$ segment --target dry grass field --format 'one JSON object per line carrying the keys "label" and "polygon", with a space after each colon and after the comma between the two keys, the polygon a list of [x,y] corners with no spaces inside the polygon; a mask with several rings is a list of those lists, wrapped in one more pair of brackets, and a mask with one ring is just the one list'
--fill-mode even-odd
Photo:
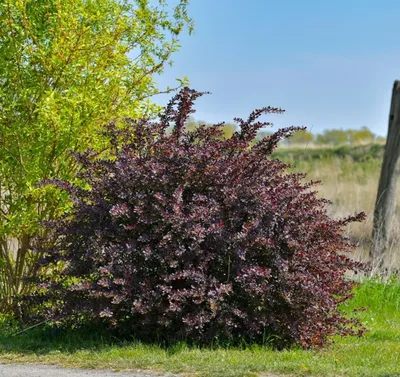
{"label": "dry grass field", "polygon": [[[321,184],[317,189],[320,196],[330,200],[329,213],[335,217],[343,217],[356,212],[364,211],[367,217],[365,222],[350,224],[347,230],[349,236],[359,245],[355,257],[362,260],[368,260],[368,253],[371,243],[371,236],[373,220],[373,214],[376,198],[381,166],[383,158],[384,145],[380,144],[373,145],[349,146],[334,148],[316,148],[312,146],[306,146],[294,148],[281,148],[275,153],[276,157],[290,164],[294,172],[307,172],[307,180],[320,180]],[[400,239],[400,216],[394,216],[390,244],[384,264],[389,268],[400,268],[400,259],[398,255]],[[396,215],[400,215],[399,199],[396,204]]]}

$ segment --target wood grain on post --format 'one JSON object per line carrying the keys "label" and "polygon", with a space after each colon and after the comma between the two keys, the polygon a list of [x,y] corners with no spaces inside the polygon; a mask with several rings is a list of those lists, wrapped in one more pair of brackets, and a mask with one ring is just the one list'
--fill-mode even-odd
{"label": "wood grain on post", "polygon": [[400,155],[400,81],[396,80],[393,85],[392,98],[389,119],[389,124],[384,156],[379,183],[374,213],[373,226],[371,255],[374,261],[382,264],[388,244],[394,216],[396,201],[397,186],[400,175],[400,163],[399,159]]}

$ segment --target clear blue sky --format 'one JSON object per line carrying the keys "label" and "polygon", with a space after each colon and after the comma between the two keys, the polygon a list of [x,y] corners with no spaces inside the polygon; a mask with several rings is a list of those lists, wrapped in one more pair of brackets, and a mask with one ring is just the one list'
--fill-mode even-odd
{"label": "clear blue sky", "polygon": [[[176,85],[175,78],[188,76],[192,88],[201,91],[209,91],[213,93],[198,100],[194,117],[208,122],[231,121],[235,116],[246,117],[253,109],[268,105],[285,108],[286,114],[268,117],[277,126],[306,125],[315,133],[328,128],[359,128],[365,125],[377,134],[385,136],[393,81],[400,78],[400,0],[191,0],[190,13],[195,22],[195,31],[193,36],[184,36],[181,40],[181,49],[174,57],[174,67],[166,69],[158,81],[160,87]],[[157,102],[164,104],[168,98],[159,96]]]}

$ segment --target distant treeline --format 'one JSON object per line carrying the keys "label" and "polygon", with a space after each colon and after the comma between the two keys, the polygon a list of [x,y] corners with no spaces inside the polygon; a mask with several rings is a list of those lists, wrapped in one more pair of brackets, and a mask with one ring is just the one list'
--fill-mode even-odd
{"label": "distant treeline", "polygon": [[321,146],[320,148],[306,148],[302,147],[296,148],[285,148],[279,149],[273,152],[272,156],[287,163],[294,164],[299,164],[300,161],[311,161],[324,160],[322,161],[337,159],[350,159],[351,161],[360,163],[364,162],[379,161],[379,165],[383,158],[385,146],[381,144],[373,144],[363,145],[344,145],[332,148],[325,148]]}
{"label": "distant treeline", "polygon": [[[366,127],[365,126],[360,129],[350,129],[346,130],[340,129],[332,129],[324,130],[323,133],[318,134],[314,134],[308,131],[301,131],[296,133],[289,139],[282,141],[283,144],[289,146],[311,144],[336,146],[343,145],[354,145],[376,143],[381,143],[385,141],[385,138],[378,136]],[[223,128],[224,136],[225,138],[229,138],[239,128],[234,124],[226,123]],[[187,129],[193,129],[202,124],[208,125],[208,123],[203,121],[197,121],[191,118],[187,125]],[[258,135],[258,140],[273,133],[273,131],[261,130]]]}
{"label": "distant treeline", "polygon": [[306,131],[301,131],[296,133],[289,139],[283,143],[290,145],[297,144],[306,144],[311,143],[321,145],[330,145],[334,146],[345,145],[352,145],[367,144],[383,142],[385,139],[376,135],[365,126],[360,129],[350,129],[346,130],[340,129],[329,129],[325,130],[320,134],[316,134]]}

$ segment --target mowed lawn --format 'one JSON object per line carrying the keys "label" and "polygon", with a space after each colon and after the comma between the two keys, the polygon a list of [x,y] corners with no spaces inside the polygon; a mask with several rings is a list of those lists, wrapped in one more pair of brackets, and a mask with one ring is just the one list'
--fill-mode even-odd
{"label": "mowed lawn", "polygon": [[366,280],[355,290],[355,298],[344,310],[351,312],[354,308],[362,306],[366,309],[357,313],[363,324],[371,330],[360,338],[337,339],[334,344],[325,349],[309,351],[296,348],[282,351],[277,351],[270,348],[253,345],[244,346],[240,349],[227,346],[202,349],[190,347],[180,344],[167,348],[155,345],[147,345],[136,342],[123,342],[105,337],[98,333],[77,331],[66,333],[41,329],[31,330],[19,335],[10,335],[10,330],[5,329],[0,337],[0,357],[3,362],[18,363],[42,363],[85,368],[107,368],[119,371],[133,369],[149,369],[161,372],[165,371],[202,376],[265,376],[270,373],[306,376],[341,376],[400,377],[400,284],[397,278],[393,278],[386,282],[371,279]]}

